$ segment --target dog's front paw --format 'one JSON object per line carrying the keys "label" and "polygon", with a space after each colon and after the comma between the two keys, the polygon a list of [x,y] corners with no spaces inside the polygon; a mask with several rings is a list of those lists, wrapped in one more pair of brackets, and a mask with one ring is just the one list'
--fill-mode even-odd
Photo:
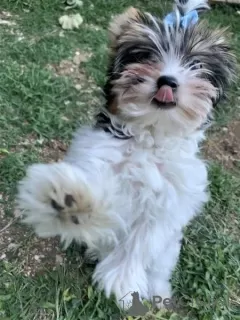
{"label": "dog's front paw", "polygon": [[78,225],[80,216],[92,212],[93,202],[92,196],[83,176],[72,166],[65,163],[59,163],[57,164],[51,164],[47,165],[43,164],[34,165],[29,168],[26,176],[19,184],[19,190],[17,199],[18,207],[23,213],[25,222],[34,225],[46,223],[43,229],[48,233],[47,223],[52,224],[53,220],[56,222],[56,226],[61,223]]}

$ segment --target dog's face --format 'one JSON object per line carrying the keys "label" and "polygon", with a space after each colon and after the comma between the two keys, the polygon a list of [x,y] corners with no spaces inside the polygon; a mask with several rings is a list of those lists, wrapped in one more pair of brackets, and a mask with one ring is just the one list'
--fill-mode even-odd
{"label": "dog's face", "polygon": [[110,112],[118,115],[128,121],[143,121],[147,124],[159,123],[169,125],[169,120],[172,125],[193,130],[199,128],[206,120],[213,105],[217,103],[223,95],[227,86],[233,78],[235,67],[235,59],[228,46],[225,39],[225,31],[220,29],[212,30],[204,22],[189,26],[185,29],[180,26],[180,19],[173,28],[148,13],[142,13],[132,8],[126,12],[114,19],[110,26],[111,46],[111,60],[106,87],[107,108]]}

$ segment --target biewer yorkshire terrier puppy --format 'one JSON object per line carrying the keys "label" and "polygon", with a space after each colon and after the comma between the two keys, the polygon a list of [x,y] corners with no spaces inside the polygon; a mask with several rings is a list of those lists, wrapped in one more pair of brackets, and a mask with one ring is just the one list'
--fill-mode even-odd
{"label": "biewer yorkshire terrier puppy", "polygon": [[103,289],[108,298],[113,293],[118,301],[130,292],[138,292],[141,298],[151,300],[153,296],[160,296],[164,299],[171,297],[170,276],[177,262],[181,246],[182,230],[201,210],[208,197],[207,187],[208,183],[206,164],[198,156],[199,144],[204,138],[204,133],[214,107],[224,95],[227,87],[233,81],[236,61],[227,41],[228,36],[223,29],[213,29],[205,22],[199,22],[199,14],[210,8],[204,0],[179,0],[174,5],[173,12],[160,19],[148,13],[143,13],[133,8],[114,18],[110,25],[110,60],[105,89],[106,105],[97,113],[94,125],[82,127],[76,134],[63,161],[52,164],[33,164],[27,171],[27,176],[19,183],[18,204],[23,213],[25,223],[32,225],[39,237],[60,236],[67,247],[73,240],[81,244],[86,243],[88,256],[98,260],[93,276],[93,282]]}

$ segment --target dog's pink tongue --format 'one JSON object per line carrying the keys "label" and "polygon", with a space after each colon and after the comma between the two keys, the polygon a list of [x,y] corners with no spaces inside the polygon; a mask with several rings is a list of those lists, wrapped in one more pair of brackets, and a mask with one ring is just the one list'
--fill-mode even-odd
{"label": "dog's pink tongue", "polygon": [[167,85],[165,85],[161,87],[156,94],[154,98],[160,102],[172,102],[174,101],[173,92],[171,87]]}

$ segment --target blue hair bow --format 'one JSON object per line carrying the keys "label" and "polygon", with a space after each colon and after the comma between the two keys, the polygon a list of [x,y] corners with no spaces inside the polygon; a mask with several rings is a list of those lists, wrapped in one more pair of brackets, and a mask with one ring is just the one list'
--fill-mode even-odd
{"label": "blue hair bow", "polygon": [[[198,14],[196,10],[192,10],[194,11],[191,11],[185,15],[181,17],[180,18],[180,25],[181,27],[186,28],[191,24],[196,24],[198,20],[199,19]],[[164,22],[168,25],[173,26],[176,24],[177,18],[176,13],[173,12],[169,14],[164,18]]]}

